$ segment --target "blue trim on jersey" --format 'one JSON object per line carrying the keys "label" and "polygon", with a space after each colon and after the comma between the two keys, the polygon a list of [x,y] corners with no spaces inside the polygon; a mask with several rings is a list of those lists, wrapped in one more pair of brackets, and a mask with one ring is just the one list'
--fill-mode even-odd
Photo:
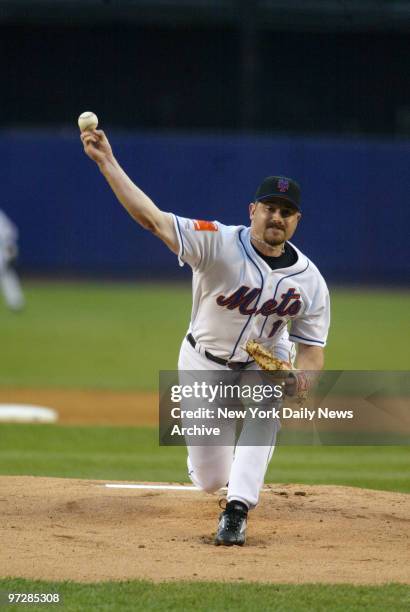
{"label": "blue trim on jersey", "polygon": [[268,316],[266,316],[265,319],[264,324],[263,322],[262,328],[260,333],[259,338],[262,336],[264,328],[267,322],[268,318]]}
{"label": "blue trim on jersey", "polygon": [[177,215],[175,215],[175,217],[177,224],[178,232],[180,237],[180,241],[182,246],[182,250],[180,256],[181,260],[182,259],[185,251],[183,238],[182,233],[180,227],[179,220]]}
{"label": "blue trim on jersey", "polygon": [[283,277],[279,280],[276,286],[273,298],[274,299],[276,298],[276,294],[279,286],[282,281],[286,279],[303,273],[308,269],[310,261],[308,259],[306,267],[302,270],[298,272],[294,272],[294,273]]}
{"label": "blue trim on jersey", "polygon": [[326,344],[322,341],[317,340],[301,337],[299,336],[294,334],[290,334],[289,337],[290,338],[292,337],[297,338],[301,340],[305,340],[307,342],[311,342],[323,345]]}
{"label": "blue trim on jersey", "polygon": [[[298,272],[295,272],[291,274],[281,278],[277,283],[273,297],[274,300],[276,297],[277,291],[279,286],[282,281],[286,279],[303,273],[308,269],[310,261],[308,259],[306,267],[302,270]],[[268,318],[267,316],[263,325],[260,333],[259,338],[261,337],[266,323]],[[281,330],[283,328],[279,328],[277,331]]]}
{"label": "blue trim on jersey", "polygon": [[[242,239],[242,235],[243,229],[239,233],[238,238],[247,256],[259,272],[261,279],[261,290],[256,302],[255,306],[257,307],[261,296],[263,292],[264,285],[264,281],[263,274],[261,270],[246,249],[245,245]],[[253,315],[250,314],[247,321],[242,330],[238,338],[234,348],[230,356],[230,360],[235,353],[238,345]],[[249,362],[250,357],[248,357]]]}

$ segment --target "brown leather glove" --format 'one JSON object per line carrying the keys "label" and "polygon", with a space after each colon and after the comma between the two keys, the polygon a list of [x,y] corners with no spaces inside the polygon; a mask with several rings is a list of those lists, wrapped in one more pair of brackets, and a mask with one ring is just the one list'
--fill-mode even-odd
{"label": "brown leather glove", "polygon": [[288,370],[292,370],[292,365],[288,362],[277,358],[266,348],[255,340],[248,340],[245,347],[246,351],[263,370],[267,371]]}
{"label": "brown leather glove", "polygon": [[275,371],[287,371],[283,378],[283,383],[286,395],[290,397],[294,397],[297,403],[302,406],[306,401],[310,388],[310,382],[304,371],[294,370],[291,363],[277,358],[267,349],[255,340],[248,340],[245,347],[247,352],[264,371],[274,372]]}

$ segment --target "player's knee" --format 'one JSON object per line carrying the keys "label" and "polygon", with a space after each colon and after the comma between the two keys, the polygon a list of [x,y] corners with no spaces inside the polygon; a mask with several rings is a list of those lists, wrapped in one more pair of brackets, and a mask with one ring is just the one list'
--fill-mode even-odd
{"label": "player's knee", "polygon": [[195,473],[195,478],[197,485],[203,490],[208,493],[213,493],[217,491],[222,487],[226,486],[228,478],[224,478],[219,475]]}

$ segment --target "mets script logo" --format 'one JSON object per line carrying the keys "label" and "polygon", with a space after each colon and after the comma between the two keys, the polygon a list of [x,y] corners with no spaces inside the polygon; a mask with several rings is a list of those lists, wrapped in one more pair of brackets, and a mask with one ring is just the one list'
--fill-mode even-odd
{"label": "mets script logo", "polygon": [[285,293],[281,294],[281,300],[269,299],[262,304],[259,308],[257,306],[258,298],[262,290],[259,288],[252,288],[244,285],[228,296],[220,295],[216,300],[217,304],[230,310],[238,309],[241,314],[246,315],[260,314],[267,317],[275,313],[279,317],[295,317],[301,309],[302,303],[300,299],[300,294],[296,292],[296,288],[289,288]]}

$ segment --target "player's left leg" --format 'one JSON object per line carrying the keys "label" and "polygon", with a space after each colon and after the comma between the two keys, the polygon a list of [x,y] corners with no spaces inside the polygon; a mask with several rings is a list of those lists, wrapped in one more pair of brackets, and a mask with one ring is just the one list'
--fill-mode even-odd
{"label": "player's left leg", "polygon": [[[229,514],[226,518],[227,523],[218,530],[216,543],[220,542],[227,545],[236,544],[242,545],[245,541],[245,532],[247,524],[247,512],[257,505],[268,465],[272,456],[275,446],[277,434],[280,429],[280,421],[275,411],[279,412],[281,400],[277,400],[265,400],[263,405],[259,404],[257,416],[249,410],[246,418],[237,444],[229,478],[227,501],[227,510]],[[259,371],[252,372],[248,370],[244,375],[243,384],[250,385],[264,383]],[[256,406],[252,406],[253,411]]]}
{"label": "player's left leg", "polygon": [[[229,479],[226,510],[221,514],[215,542],[217,545],[222,544],[227,546],[236,545],[241,545],[245,544],[248,511],[257,505],[261,489],[263,485],[266,470],[273,453],[277,427],[271,440],[272,444],[261,446],[248,446],[240,444],[243,431],[239,439],[231,469]],[[258,435],[254,442],[263,440]],[[252,440],[255,432],[250,435]]]}
{"label": "player's left leg", "polygon": [[275,446],[236,446],[235,455],[230,474],[227,498],[228,502],[234,500],[240,501],[246,505],[248,509],[252,509],[258,504],[260,493],[264,483],[265,474],[274,450]]}
{"label": "player's left leg", "polygon": [[[268,417],[266,418],[247,418],[236,448],[229,481],[227,501],[237,500],[246,504],[249,509],[255,507],[259,500],[260,491],[263,487],[265,475],[275,447],[277,435],[281,427],[279,418]],[[296,354],[294,343],[290,342],[286,327],[274,345],[274,353],[279,359],[293,363]],[[265,411],[274,410],[280,411],[282,399],[278,399],[264,404],[260,404],[260,409]],[[249,373],[257,376],[255,384],[264,383],[263,378],[259,381],[258,367],[254,365],[247,370],[245,382],[249,382]],[[252,374],[249,370],[253,370]]]}

